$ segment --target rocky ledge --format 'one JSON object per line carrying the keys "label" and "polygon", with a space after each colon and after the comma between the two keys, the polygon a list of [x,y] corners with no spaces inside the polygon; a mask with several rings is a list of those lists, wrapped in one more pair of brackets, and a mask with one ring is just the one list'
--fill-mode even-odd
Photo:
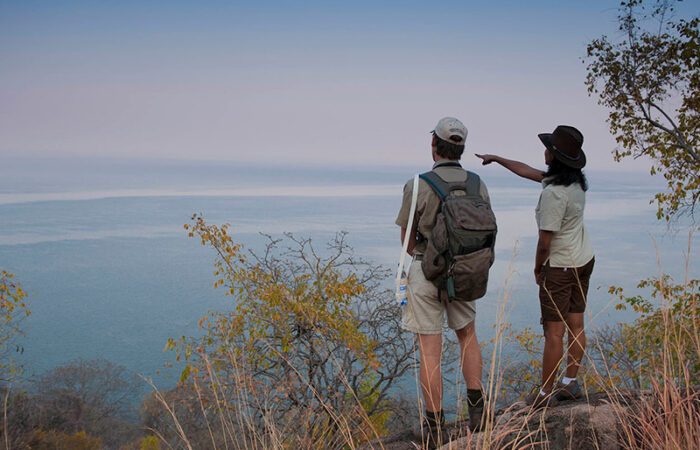
{"label": "rocky ledge", "polygon": [[[442,449],[462,449],[472,447],[500,449],[523,448],[614,450],[621,449],[620,438],[620,417],[629,411],[630,405],[635,395],[623,395],[612,402],[606,393],[595,393],[573,401],[561,402],[555,406],[535,411],[521,401],[496,412],[490,426],[478,433],[469,433],[466,421],[448,424],[447,434],[452,438]],[[419,440],[415,439],[411,430],[405,430],[364,445],[362,449],[411,450],[423,448]]]}

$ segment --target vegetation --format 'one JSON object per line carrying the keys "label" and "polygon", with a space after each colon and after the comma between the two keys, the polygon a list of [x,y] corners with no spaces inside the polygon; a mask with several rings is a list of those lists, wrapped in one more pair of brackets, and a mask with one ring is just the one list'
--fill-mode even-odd
{"label": "vegetation", "polygon": [[617,161],[630,157],[646,156],[652,160],[651,174],[661,173],[667,181],[667,191],[655,195],[658,208],[657,216],[669,220],[674,214],[693,212],[700,195],[700,149],[700,59],[699,18],[677,19],[673,16],[675,0],[624,0],[621,5],[618,21],[622,37],[618,40],[611,40],[606,36],[593,40],[587,47],[588,74],[586,81],[589,93],[598,96],[599,103],[610,109],[608,124],[618,144],[613,154]]}
{"label": "vegetation", "polygon": [[[613,153],[617,161],[630,157],[648,156],[652,161],[651,174],[662,173],[667,182],[667,191],[656,194],[657,217],[668,221],[674,216],[693,213],[700,196],[700,154],[698,149],[700,126],[700,17],[676,18],[673,0],[623,0],[618,18],[622,39],[613,42],[604,36],[591,42],[587,48],[588,74],[586,82],[590,94],[597,95],[600,103],[610,109],[608,124],[619,146]],[[595,335],[595,343],[589,351],[588,383],[612,394],[623,421],[622,443],[627,448],[692,448],[700,441],[700,399],[698,391],[700,368],[700,336],[698,330],[698,312],[700,297],[700,280],[691,278],[688,264],[685,281],[677,283],[666,274],[642,280],[637,288],[650,290],[649,296],[626,296],[621,288],[612,286],[609,292],[619,298],[618,310],[630,308],[637,314],[634,321],[606,328]],[[629,401],[621,395],[623,388],[642,389],[647,393]]]}
{"label": "vegetation", "polygon": [[100,439],[91,437],[84,431],[77,432],[70,434],[54,430],[46,431],[39,429],[33,432],[31,440],[27,444],[28,448],[44,450],[98,450],[102,448]]}
{"label": "vegetation", "polygon": [[[387,386],[406,374],[412,374],[412,339],[397,336],[398,324],[393,322],[388,330],[374,314],[387,314],[386,320],[398,320],[390,300],[383,313],[381,305],[372,309],[374,295],[391,298],[380,286],[384,271],[355,259],[341,234],[331,241],[321,256],[308,239],[298,239],[290,235],[278,240],[269,238],[263,254],[244,253],[242,247],[232,242],[224,227],[210,226],[197,216],[188,230],[216,250],[217,285],[239,300],[229,312],[211,312],[201,322],[203,337],[171,340],[169,344],[185,364],[180,384],[164,393],[156,390],[141,403],[139,425],[127,407],[139,383],[122,368],[105,361],[75,361],[41,376],[30,391],[5,388],[0,442],[7,448],[110,448],[139,449],[179,448],[351,448],[391,432],[390,424],[406,429],[415,417],[417,398],[401,401],[393,398]],[[589,323],[589,346],[581,378],[588,392],[603,391],[620,424],[619,443],[625,448],[689,448],[700,439],[700,393],[697,389],[700,355],[698,308],[700,282],[689,278],[678,284],[665,275],[639,283],[651,296],[626,296],[621,288],[610,288],[622,307],[633,309],[635,320],[597,330]],[[533,411],[518,412],[518,400],[539,377],[540,337],[530,329],[515,331],[506,321],[507,288],[493,339],[487,347],[491,355],[485,384],[490,399],[485,430],[474,435],[463,426],[463,448],[506,448],[539,445],[546,439],[545,423]],[[391,350],[406,349],[401,365]],[[333,281],[334,287],[319,286],[324,279]],[[497,404],[508,410],[496,416]],[[334,298],[340,305],[327,304]]]}
{"label": "vegetation", "polygon": [[28,386],[31,390],[25,388],[23,384],[10,385],[2,389],[4,403],[2,427],[2,440],[7,448],[64,448],[68,449],[117,448],[126,443],[140,439],[144,433],[136,423],[135,405],[141,391],[142,382],[122,367],[105,360],[76,360],[45,373]]}
{"label": "vegetation", "polygon": [[18,353],[23,353],[24,348],[17,340],[23,333],[22,328],[26,318],[32,313],[26,300],[27,295],[22,289],[20,283],[14,281],[14,275],[3,270],[0,273],[0,382],[9,382],[22,373],[22,366],[12,357]]}
{"label": "vegetation", "polygon": [[619,299],[618,309],[633,309],[636,318],[628,323],[621,323],[613,328],[608,327],[596,334],[589,356],[590,362],[587,372],[587,382],[591,389],[599,389],[608,393],[621,421],[620,441],[624,448],[694,448],[700,440],[700,317],[700,280],[691,278],[687,269],[686,278],[679,284],[666,274],[640,281],[638,288],[649,291],[649,299],[642,295],[626,296],[621,288],[612,286],[609,291]]}
{"label": "vegetation", "polygon": [[201,397],[207,414],[227,414],[232,425],[220,432],[224,440],[270,445],[279,440],[286,445],[335,447],[339,442],[371,440],[384,432],[389,415],[394,409],[389,395],[391,387],[407,373],[413,361],[413,342],[400,336],[399,316],[393,306],[390,292],[380,285],[388,275],[387,271],[356,258],[341,232],[320,252],[309,239],[300,239],[288,233],[283,239],[268,238],[268,244],[261,254],[243,252],[242,246],[233,242],[227,232],[228,225],[214,227],[195,215],[187,230],[217,252],[214,287],[222,287],[235,299],[230,312],[211,312],[199,322],[205,336],[198,339],[186,338],[170,341],[169,345],[186,364],[181,377],[184,393],[189,389]]}
{"label": "vegetation", "polygon": [[[618,294],[622,301],[618,306],[622,309],[631,306],[639,317],[631,324],[620,324],[621,330],[619,338],[622,345],[620,349],[628,357],[628,364],[623,373],[626,378],[634,382],[633,388],[650,388],[655,383],[667,381],[669,376],[678,383],[691,386],[700,384],[700,343],[698,343],[698,329],[700,322],[700,280],[689,279],[680,284],[675,284],[670,276],[664,275],[658,278],[646,279],[639,283],[638,288],[652,288],[651,298],[657,300],[653,302],[640,296],[625,297],[623,291],[619,288],[612,287],[611,292]],[[669,370],[663,374],[664,379],[659,379],[660,374],[657,369],[665,366]]]}

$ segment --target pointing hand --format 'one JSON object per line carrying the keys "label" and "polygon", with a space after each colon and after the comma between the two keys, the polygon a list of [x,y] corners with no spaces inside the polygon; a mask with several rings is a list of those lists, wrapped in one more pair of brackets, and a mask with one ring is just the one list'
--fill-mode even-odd
{"label": "pointing hand", "polygon": [[486,154],[475,154],[478,158],[482,159],[482,165],[486,165],[496,161],[496,155]]}

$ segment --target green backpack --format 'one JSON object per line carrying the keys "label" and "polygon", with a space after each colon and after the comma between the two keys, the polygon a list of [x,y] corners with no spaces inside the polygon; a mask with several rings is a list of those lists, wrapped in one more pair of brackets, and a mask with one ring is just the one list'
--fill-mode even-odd
{"label": "green backpack", "polygon": [[441,208],[437,215],[436,222],[423,257],[422,269],[426,278],[434,283],[439,290],[445,290],[449,301],[470,301],[483,297],[486,292],[489,270],[494,260],[494,248],[497,231],[496,219],[489,203],[479,195],[480,179],[477,174],[468,171],[465,181],[457,182],[445,182],[434,170],[420,175],[431,187],[441,199]]}

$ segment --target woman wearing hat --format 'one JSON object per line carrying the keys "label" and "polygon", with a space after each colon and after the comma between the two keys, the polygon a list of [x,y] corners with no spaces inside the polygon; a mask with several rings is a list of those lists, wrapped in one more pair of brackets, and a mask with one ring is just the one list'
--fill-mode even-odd
{"label": "woman wearing hat", "polygon": [[[588,286],[594,263],[594,253],[583,222],[587,181],[581,169],[585,166],[586,160],[582,147],[583,136],[575,127],[560,125],[553,132],[537,135],[545,146],[544,159],[548,167],[546,171],[541,171],[518,161],[511,160],[495,155],[475,155],[483,160],[484,165],[496,162],[520,176],[541,183],[543,187],[536,210],[536,219],[539,230],[534,272],[535,280],[539,287],[539,295],[545,339],[541,386],[525,400],[536,409],[560,400],[576,398],[582,394],[576,377],[585,350],[584,315]],[[563,358],[563,337],[566,330],[568,334],[568,346],[566,372],[561,382],[553,390],[554,380],[560,363]]]}

